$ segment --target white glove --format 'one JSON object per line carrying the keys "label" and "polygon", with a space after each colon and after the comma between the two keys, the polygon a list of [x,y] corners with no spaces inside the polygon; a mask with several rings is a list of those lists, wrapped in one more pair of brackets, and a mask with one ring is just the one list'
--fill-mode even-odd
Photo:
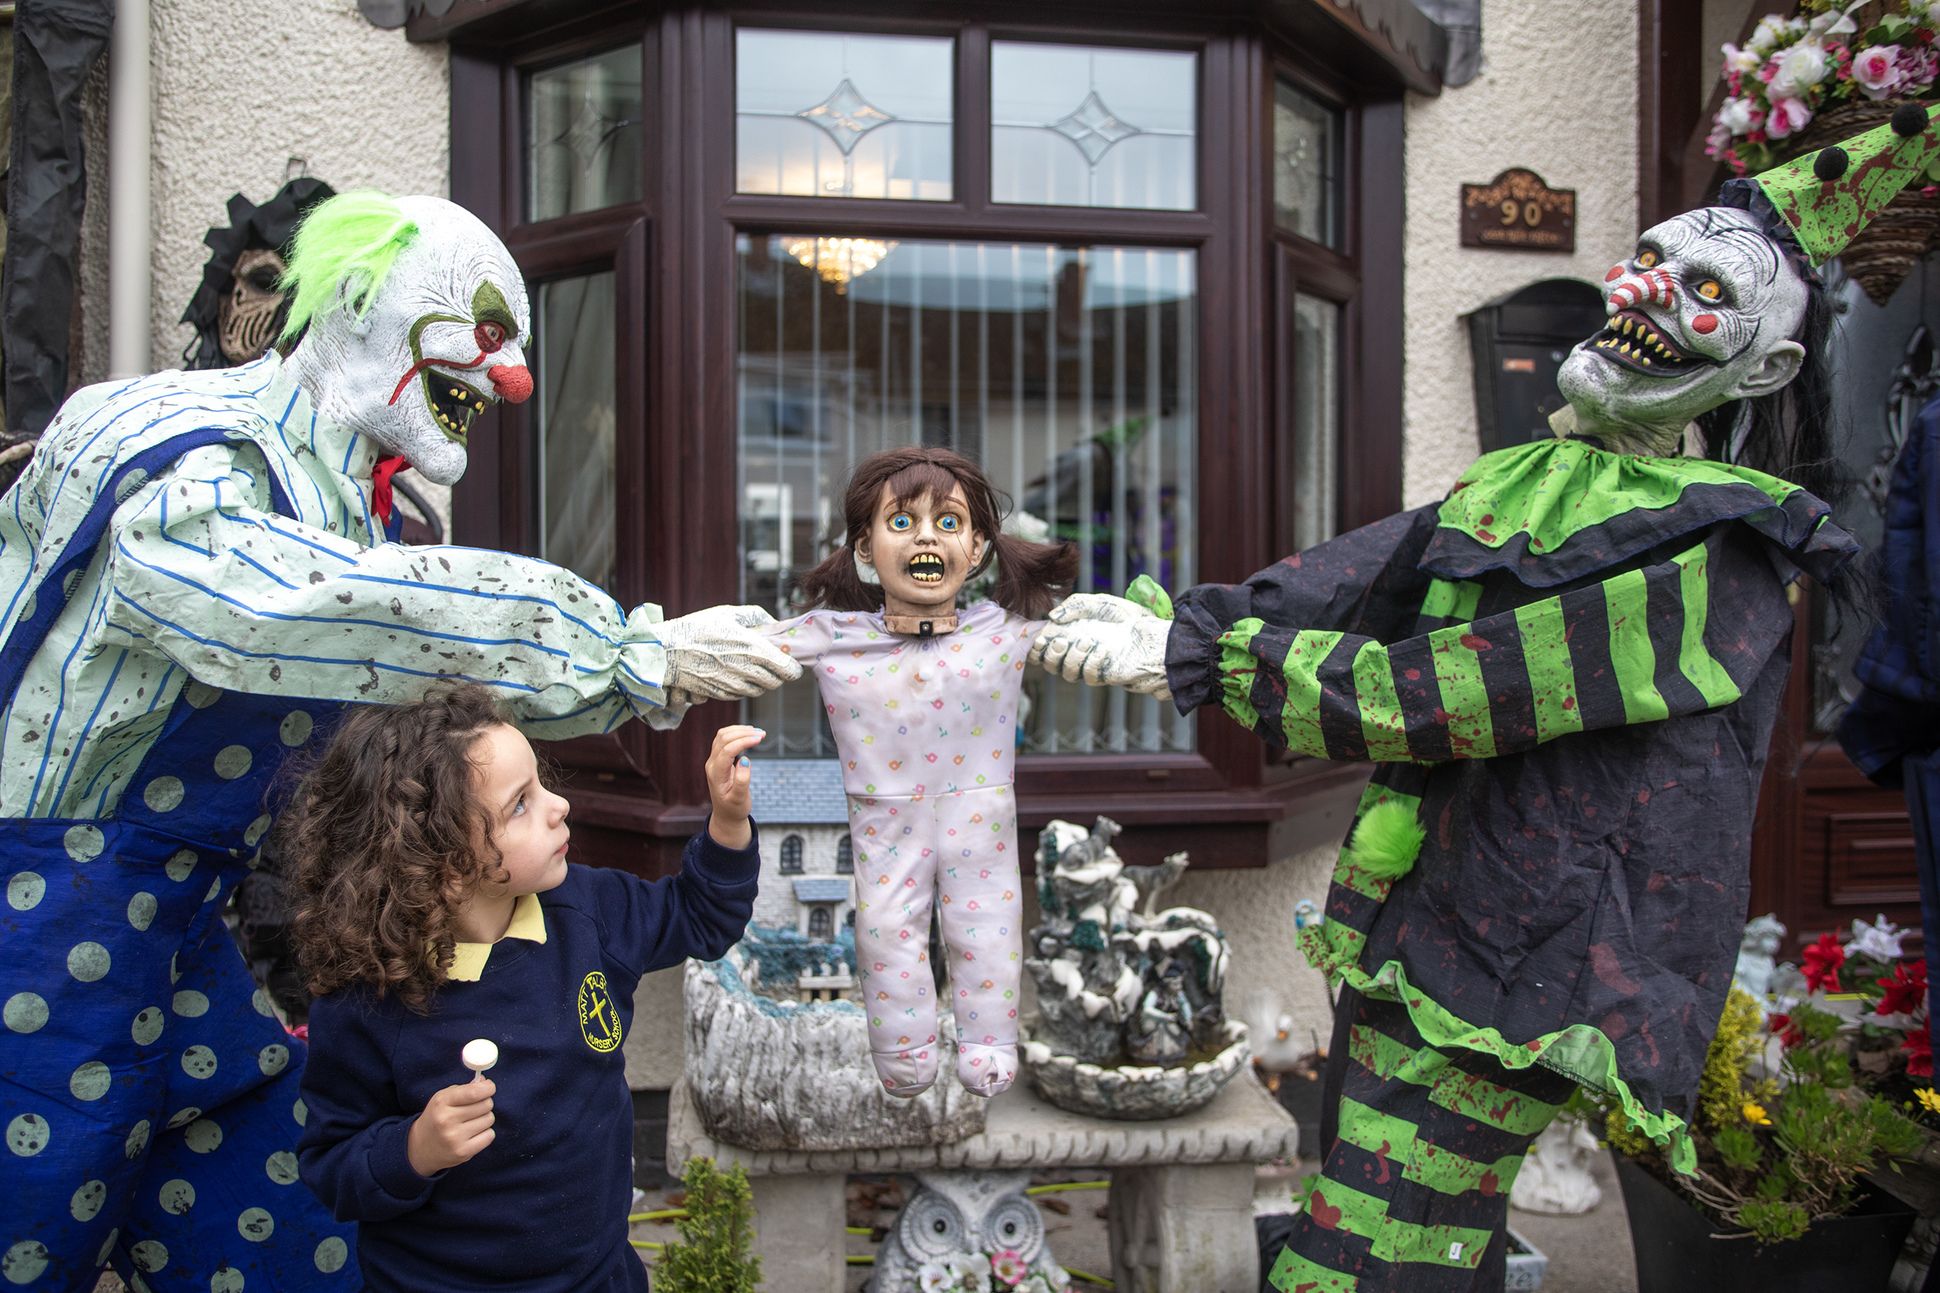
{"label": "white glove", "polygon": [[1029,659],[1068,681],[1121,688],[1135,693],[1170,699],[1164,660],[1171,622],[1123,598],[1099,594],[1078,594],[1067,599],[1050,614],[1051,624],[1037,636]]}
{"label": "white glove", "polygon": [[768,612],[757,606],[716,606],[654,625],[654,632],[665,651],[666,669],[663,685],[671,704],[714,699],[740,699],[759,695],[800,677],[802,667],[773,643],[762,630],[776,623]]}

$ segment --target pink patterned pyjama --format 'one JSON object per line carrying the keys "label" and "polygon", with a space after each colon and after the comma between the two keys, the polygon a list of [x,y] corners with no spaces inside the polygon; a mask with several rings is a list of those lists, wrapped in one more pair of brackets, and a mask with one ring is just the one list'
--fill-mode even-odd
{"label": "pink patterned pyjama", "polygon": [[969,1091],[992,1097],[1016,1077],[1022,930],[1013,769],[1021,683],[1029,646],[1043,622],[1027,622],[988,601],[961,611],[956,632],[926,639],[890,633],[880,613],[815,611],[777,626],[773,637],[816,678],[840,755],[855,858],[857,957],[874,1065],[889,1093],[912,1097],[932,1085],[938,1068],[937,1006],[928,954],[932,902],[939,902],[959,1046],[958,1077]]}

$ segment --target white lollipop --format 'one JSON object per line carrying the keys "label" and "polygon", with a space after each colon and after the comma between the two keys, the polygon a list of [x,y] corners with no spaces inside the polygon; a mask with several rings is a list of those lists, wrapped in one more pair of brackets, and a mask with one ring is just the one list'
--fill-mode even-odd
{"label": "white lollipop", "polygon": [[499,1057],[498,1047],[492,1040],[480,1038],[466,1043],[462,1050],[462,1063],[475,1074],[474,1080],[480,1079],[485,1071],[495,1066]]}

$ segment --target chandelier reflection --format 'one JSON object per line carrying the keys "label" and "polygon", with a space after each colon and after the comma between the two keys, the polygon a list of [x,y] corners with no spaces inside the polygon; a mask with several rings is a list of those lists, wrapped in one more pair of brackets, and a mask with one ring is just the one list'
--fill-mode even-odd
{"label": "chandelier reflection", "polygon": [[833,238],[801,238],[790,240],[786,246],[787,253],[804,266],[813,270],[839,294],[844,294],[850,282],[874,269],[896,246],[896,242],[862,238],[837,237]]}

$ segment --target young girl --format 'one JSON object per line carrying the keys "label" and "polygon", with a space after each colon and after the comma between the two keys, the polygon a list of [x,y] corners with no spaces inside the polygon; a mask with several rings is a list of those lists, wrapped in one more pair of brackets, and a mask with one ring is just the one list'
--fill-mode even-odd
{"label": "young girl", "polygon": [[[875,1067],[890,1094],[914,1097],[933,1083],[937,1069],[937,1011],[927,953],[933,895],[939,893],[959,1044],[958,1075],[967,1090],[990,1097],[1007,1088],[1016,1073],[1017,993],[1021,971],[1021,890],[1012,781],[1022,671],[1039,619],[1073,579],[1077,553],[1067,545],[1034,544],[1001,534],[997,493],[977,465],[950,450],[913,447],[875,454],[858,465],[845,498],[846,544],[801,581],[813,611],[776,627],[776,641],[816,677],[842,761],[855,858],[857,957]],[[964,582],[996,562],[995,596],[959,612],[955,602]]]}
{"label": "young girl", "polygon": [[[531,747],[480,686],[440,690],[413,704],[355,710],[300,788],[280,827],[295,880],[294,937],[315,1001],[310,1017],[311,1048],[298,1109],[300,1176],[340,1220],[356,1220],[362,1276],[369,1289],[647,1290],[645,1269],[626,1242],[633,1116],[621,1050],[639,977],[691,957],[718,958],[741,936],[752,909],[758,865],[745,753],[764,735],[755,727],[723,727],[706,762],[713,814],[687,847],[679,875],[657,882],[568,863],[567,801],[543,785]],[[460,1054],[474,1038],[495,1042],[499,1059],[489,1076],[470,1077]]]}

